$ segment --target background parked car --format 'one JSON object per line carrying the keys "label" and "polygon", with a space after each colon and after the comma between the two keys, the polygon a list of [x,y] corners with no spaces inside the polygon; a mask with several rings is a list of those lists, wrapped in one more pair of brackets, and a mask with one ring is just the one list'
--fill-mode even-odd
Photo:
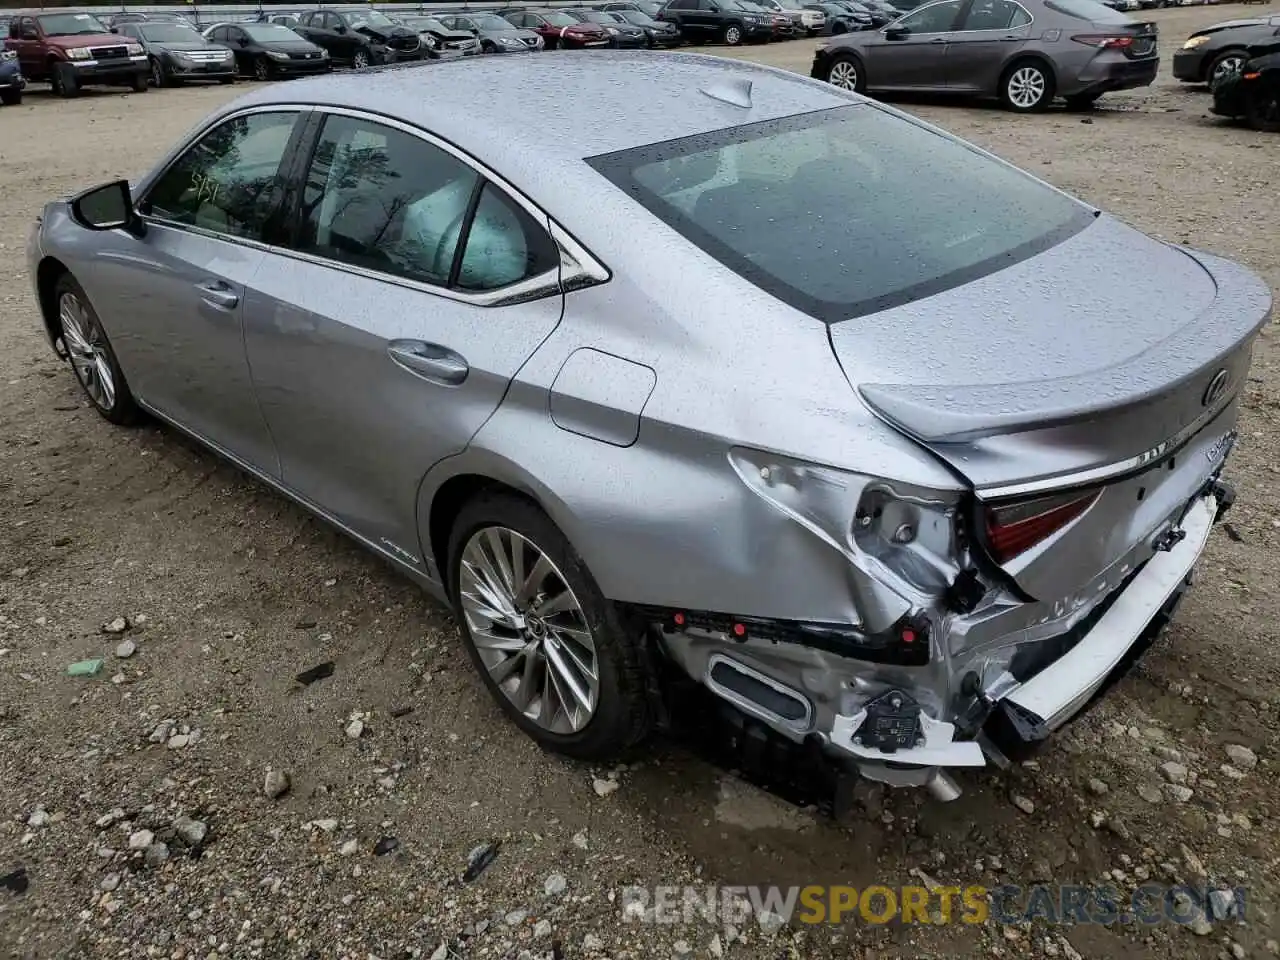
{"label": "background parked car", "polygon": [[665,0],[611,0],[600,5],[598,9],[613,11],[636,10],[656,19],[657,15],[665,4]]}
{"label": "background parked car", "polygon": [[278,14],[263,14],[258,17],[252,19],[256,22],[262,22],[271,23],[287,27],[291,29],[296,28],[299,24],[299,16],[294,14],[276,13]]}
{"label": "background parked car", "polygon": [[1172,73],[1176,79],[1191,83],[1213,83],[1227,73],[1238,70],[1247,58],[1247,48],[1256,44],[1264,43],[1270,38],[1280,36],[1280,15],[1253,21],[1239,21],[1240,26],[1216,25],[1192,33],[1173,57]]}
{"label": "background parked car", "polygon": [[301,36],[327,51],[334,63],[348,65],[358,69],[381,63],[422,59],[425,54],[421,39],[415,31],[399,24],[384,14],[371,10],[344,10],[324,9],[311,11],[301,16],[295,31]]}
{"label": "background parked car", "polygon": [[467,32],[480,41],[482,53],[533,52],[542,50],[545,45],[542,39],[536,32],[514,26],[507,20],[495,14],[487,13],[470,13],[465,15],[441,16],[440,21],[452,29]]}
{"label": "background parked car", "polygon": [[603,27],[597,24],[583,22],[572,16],[557,10],[541,9],[507,9],[498,12],[515,26],[531,30],[542,38],[547,49],[563,48],[568,49],[601,48],[609,45],[610,37]]}
{"label": "background parked car", "polygon": [[1087,107],[1105,92],[1147,86],[1154,82],[1159,62],[1154,24],[1137,22],[1092,0],[933,0],[880,30],[845,34],[816,52],[811,75],[856,91],[915,91],[999,97],[1010,110],[1025,112],[1044,109],[1059,95],[1072,107]]}
{"label": "background parked car", "polygon": [[1215,114],[1233,118],[1244,117],[1256,130],[1280,134],[1280,39],[1272,42],[1252,45],[1248,50],[1248,58],[1239,70],[1227,74],[1215,81],[1213,87],[1214,100],[1212,110]]}
{"label": "background parked car", "polygon": [[611,10],[631,24],[639,27],[645,32],[647,45],[651,47],[676,47],[684,42],[678,27],[675,24],[657,20],[643,11],[632,9]]}
{"label": "background parked car", "polygon": [[455,29],[436,17],[424,15],[408,15],[396,19],[408,29],[416,31],[422,41],[425,55],[432,59],[477,55],[482,52],[479,39],[469,31]]}
{"label": "background parked car", "polygon": [[50,82],[56,95],[67,97],[76,96],[84,85],[128,85],[136,92],[147,92],[150,72],[146,54],[139,43],[114,35],[98,18],[86,13],[64,12],[40,12],[18,16],[11,22],[5,48],[16,52],[22,73],[27,80]]}
{"label": "background parked car", "polygon": [[191,19],[179,13],[165,11],[152,13],[132,12],[123,12],[103,21],[113,29],[127,23],[153,22],[160,23],[177,23],[192,27],[196,26]]}
{"label": "background parked car", "polygon": [[805,33],[813,37],[823,31],[826,26],[826,16],[824,12],[798,0],[754,0],[761,6],[768,10],[788,16],[794,25],[797,33]]}
{"label": "background parked car", "polygon": [[859,23],[847,9],[834,3],[814,3],[809,5],[812,9],[821,10],[825,15],[825,31],[828,35],[837,36],[861,28]]}
{"label": "background parked car", "polygon": [[686,40],[696,44],[719,40],[731,46],[751,40],[767,40],[774,34],[773,18],[760,9],[752,9],[737,0],[669,0],[660,12],[658,19],[675,23]]}
{"label": "background parked car", "polygon": [[239,73],[260,80],[265,80],[328,72],[332,67],[331,59],[326,51],[285,27],[276,24],[256,23],[221,23],[207,28],[204,35],[210,41],[228,47],[233,52]]}
{"label": "background parked car", "polygon": [[768,39],[775,40],[788,40],[804,34],[803,27],[794,20],[789,14],[765,5],[761,0],[737,0],[739,6],[745,10],[766,17],[771,27],[771,32]]}
{"label": "background parked car", "polygon": [[7,50],[0,50],[0,103],[7,105],[19,105],[22,99],[25,82],[17,56],[16,52]]}
{"label": "background parked car", "polygon": [[851,0],[825,0],[825,2],[833,5],[843,10],[853,21],[858,29],[870,29],[878,24],[891,22],[903,14],[899,11],[887,12],[879,8],[873,9],[865,4]]}
{"label": "background parked car", "polygon": [[647,46],[647,38],[643,29],[632,25],[616,13],[585,8],[570,8],[562,11],[587,23],[593,23],[603,27],[609,35],[609,46],[615,48],[638,48]]}
{"label": "background parked car", "polygon": [[152,81],[155,86],[162,87],[189,81],[214,81],[230,85],[238,72],[233,52],[225,46],[211,42],[193,27],[174,21],[148,21],[125,22],[112,28],[119,35],[133,39],[142,45],[149,59]]}

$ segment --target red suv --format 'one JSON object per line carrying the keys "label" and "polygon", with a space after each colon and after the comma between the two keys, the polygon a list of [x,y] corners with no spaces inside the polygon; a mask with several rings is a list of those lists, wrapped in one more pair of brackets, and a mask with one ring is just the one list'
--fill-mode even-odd
{"label": "red suv", "polygon": [[498,13],[515,26],[533,30],[542,37],[548,50],[559,48],[573,49],[584,48],[599,48],[608,46],[611,38],[603,26],[590,22],[582,22],[567,14],[556,10],[522,9],[508,9]]}
{"label": "red suv", "polygon": [[83,86],[92,84],[125,85],[140,93],[148,91],[149,63],[143,47],[135,41],[114,34],[91,14],[71,12],[38,12],[18,15],[10,22],[5,48],[17,54],[22,74],[29,80],[50,82],[56,94],[65,97],[75,96]]}

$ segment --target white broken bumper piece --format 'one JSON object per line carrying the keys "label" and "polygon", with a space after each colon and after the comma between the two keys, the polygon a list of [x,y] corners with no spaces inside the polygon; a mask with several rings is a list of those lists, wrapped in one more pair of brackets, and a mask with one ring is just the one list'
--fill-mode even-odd
{"label": "white broken bumper piece", "polygon": [[[1218,500],[1210,494],[1193,504],[1180,525],[1186,536],[1171,549],[1153,556],[1083,638],[1063,656],[1029,680],[1005,692],[1003,698],[1053,731],[1068,722],[1095,694],[1186,579],[1205,548],[1218,508]],[[855,758],[873,762],[929,767],[981,767],[987,762],[982,748],[975,740],[956,741],[954,725],[919,714],[921,741],[914,746],[887,753],[861,744],[858,733],[868,714],[864,709],[852,715],[836,715],[830,735],[830,744]]]}

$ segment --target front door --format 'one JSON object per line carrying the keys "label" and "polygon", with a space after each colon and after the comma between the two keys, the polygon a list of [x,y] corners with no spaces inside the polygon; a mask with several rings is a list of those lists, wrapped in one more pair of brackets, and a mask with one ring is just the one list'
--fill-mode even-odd
{"label": "front door", "polygon": [[951,34],[946,57],[948,87],[956,91],[990,93],[998,90],[1001,73],[1012,58],[1030,39],[1032,18],[1029,12],[1014,0],[974,0],[964,16],[959,28]]}
{"label": "front door", "polygon": [[43,55],[39,32],[34,17],[19,17],[10,24],[8,46],[17,52],[21,71],[27,77],[43,76],[46,72],[41,61]]}
{"label": "front door", "polygon": [[103,293],[89,292],[105,312],[103,320],[138,398],[201,437],[272,475],[278,472],[274,446],[257,404],[244,347],[243,310],[249,286],[264,260],[261,246],[278,226],[282,188],[281,172],[300,113],[286,109],[234,115],[206,133],[141,192],[137,204],[147,229],[141,238],[118,230],[96,258],[88,280]]}
{"label": "front door", "polygon": [[946,60],[950,39],[965,0],[939,0],[919,8],[878,32],[865,48],[868,83],[873,89],[941,91],[946,88]]}
{"label": "front door", "polygon": [[290,488],[387,554],[425,573],[416,512],[418,486],[432,464],[463,449],[501,401],[514,374],[560,321],[559,253],[546,224],[456,156],[420,133],[371,118],[334,114],[325,119],[302,187],[293,253],[269,254],[247,302],[246,345],[262,407],[280,451],[283,480]]}

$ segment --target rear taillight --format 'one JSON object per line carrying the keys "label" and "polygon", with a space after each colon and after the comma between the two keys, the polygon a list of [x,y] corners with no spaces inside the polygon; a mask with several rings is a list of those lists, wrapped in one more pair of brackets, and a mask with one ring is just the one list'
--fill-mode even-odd
{"label": "rear taillight", "polygon": [[1067,493],[985,507],[985,518],[988,548],[997,563],[1005,563],[1061,530],[1089,509],[1101,494],[1101,489],[1086,492],[1074,491]]}
{"label": "rear taillight", "polygon": [[1070,38],[1074,41],[1099,48],[1126,49],[1134,45],[1134,37],[1130,35],[1077,35]]}

